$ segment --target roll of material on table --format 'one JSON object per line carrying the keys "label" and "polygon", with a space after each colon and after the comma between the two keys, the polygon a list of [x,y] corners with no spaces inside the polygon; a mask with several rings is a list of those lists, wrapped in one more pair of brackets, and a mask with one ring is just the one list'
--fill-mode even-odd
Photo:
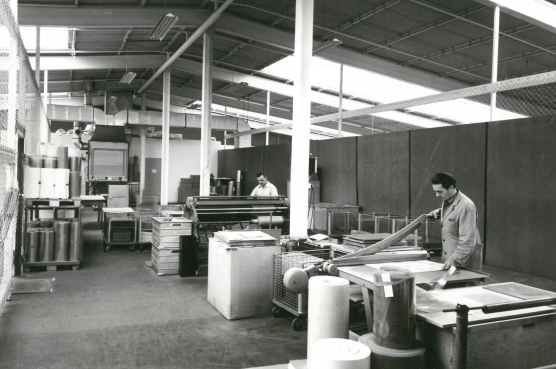
{"label": "roll of material on table", "polygon": [[285,220],[283,216],[272,216],[272,218],[269,216],[259,216],[254,220],[251,222],[254,223],[258,225],[263,228],[268,228],[269,226],[274,227],[279,227],[283,225]]}
{"label": "roll of material on table", "polygon": [[314,343],[321,339],[328,338],[340,338],[349,339],[349,333],[348,327],[349,323],[349,281],[343,278],[328,276],[317,276],[309,279],[308,314],[307,352],[308,364],[308,368],[312,368],[312,348]]}
{"label": "roll of material on table", "polygon": [[41,168],[29,167],[25,167],[24,172],[24,193],[26,198],[37,198],[40,196],[41,178]]}
{"label": "roll of material on table", "polygon": [[34,168],[41,168],[43,165],[43,156],[38,155],[34,155],[34,156],[29,157],[29,167]]}
{"label": "roll of material on table", "polygon": [[68,147],[66,146],[59,146],[58,149],[58,168],[64,169],[68,169],[69,167]]}
{"label": "roll of material on table", "polygon": [[57,168],[58,166],[58,159],[55,157],[43,157],[42,166],[42,168]]}
{"label": "roll of material on table", "polygon": [[39,262],[51,262],[53,259],[54,233],[53,229],[40,229],[39,234]]}
{"label": "roll of material on table", "polygon": [[69,156],[69,167],[70,171],[74,171],[79,172],[81,171],[81,157],[79,156]]}
{"label": "roll of material on table", "polygon": [[78,197],[81,195],[81,173],[77,171],[70,171],[69,180],[69,198]]}
{"label": "roll of material on table", "polygon": [[44,199],[49,198],[54,198],[55,192],[55,182],[56,168],[41,168],[41,172],[40,176],[41,180],[40,189],[40,193],[39,197]]}
{"label": "roll of material on table", "polygon": [[70,221],[69,252],[69,261],[79,261],[81,257],[80,252],[81,254],[80,245],[80,238],[81,226],[78,220]]}
{"label": "roll of material on table", "polygon": [[326,369],[369,369],[371,366],[371,350],[365,345],[359,342],[346,339],[332,338],[328,338],[319,340],[313,344],[312,349],[313,355],[311,359],[311,368]]}
{"label": "roll of material on table", "polygon": [[383,347],[377,343],[376,336],[371,333],[360,336],[358,341],[371,349],[371,368],[390,369],[425,369],[425,354],[426,350],[423,344],[417,341],[415,341],[414,347],[404,350],[399,350]]}
{"label": "roll of material on table", "polygon": [[66,221],[56,221],[54,227],[55,231],[54,252],[54,261],[68,261],[68,254],[70,234],[70,223]]}
{"label": "roll of material on table", "polygon": [[33,263],[37,262],[37,258],[39,246],[39,237],[40,233],[38,228],[32,228],[27,230],[27,252],[28,250],[27,256],[27,260],[29,263]]}
{"label": "roll of material on table", "polygon": [[393,266],[382,266],[374,273],[377,286],[379,286],[374,293],[374,297],[373,306],[374,310],[373,319],[373,331],[377,344],[383,347],[402,350],[414,348],[416,331],[415,308],[416,301],[415,292],[415,277],[409,270]]}

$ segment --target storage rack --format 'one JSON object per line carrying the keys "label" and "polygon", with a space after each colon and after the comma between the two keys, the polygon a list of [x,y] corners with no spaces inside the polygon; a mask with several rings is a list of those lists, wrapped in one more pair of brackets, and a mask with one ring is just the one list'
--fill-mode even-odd
{"label": "storage rack", "polygon": [[[34,199],[25,199],[23,223],[23,247],[25,255],[23,266],[25,272],[30,272],[32,267],[46,267],[47,270],[57,270],[57,266],[71,266],[72,270],[78,270],[82,260],[83,234],[81,218],[83,208],[78,200],[48,199],[32,198]],[[27,236],[28,230],[27,226],[29,222],[40,218],[42,213],[49,210],[52,210],[52,219],[77,219],[79,224],[79,230],[78,253],[79,257],[77,261],[61,261],[39,262],[28,262],[28,251]],[[67,212],[73,212],[73,217],[69,217],[58,218],[59,213],[63,211],[67,216]]]}

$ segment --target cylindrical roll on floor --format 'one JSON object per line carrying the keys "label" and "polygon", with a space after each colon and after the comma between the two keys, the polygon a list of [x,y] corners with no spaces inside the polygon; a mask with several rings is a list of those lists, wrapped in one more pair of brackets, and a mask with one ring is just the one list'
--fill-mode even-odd
{"label": "cylindrical roll on floor", "polygon": [[69,185],[68,181],[69,177],[69,169],[57,168],[55,175],[55,193],[54,198],[60,198],[67,199],[69,196]]}
{"label": "cylindrical roll on floor", "polygon": [[79,197],[81,194],[81,173],[77,171],[70,171],[69,180],[69,196],[70,198]]}
{"label": "cylindrical roll on floor", "polygon": [[402,350],[413,348],[416,334],[415,319],[415,277],[410,271],[399,267],[391,266],[381,266],[375,273],[375,278],[376,282],[379,287],[374,292],[374,297],[373,306],[374,310],[373,319],[373,332],[375,336],[377,344],[383,347]]}
{"label": "cylindrical roll on floor", "polygon": [[63,169],[68,169],[69,167],[68,147],[66,146],[59,146],[58,149],[58,168]]}
{"label": "cylindrical roll on floor", "polygon": [[69,156],[69,167],[70,171],[73,171],[80,172],[81,168],[81,157],[79,156]]}
{"label": "cylindrical roll on floor", "polygon": [[54,227],[55,231],[54,252],[54,261],[68,261],[68,252],[70,240],[70,223],[66,221],[56,221]]}
{"label": "cylindrical roll on floor", "polygon": [[58,159],[55,157],[43,157],[42,166],[42,168],[57,168],[58,166]]}
{"label": "cylindrical roll on floor", "polygon": [[330,338],[322,339],[314,343],[312,347],[312,353],[311,366],[307,369],[370,369],[370,360],[371,350],[365,345],[359,342],[346,339]]}
{"label": "cylindrical roll on floor", "polygon": [[33,263],[37,262],[38,251],[39,247],[39,238],[40,234],[39,229],[35,228],[31,228],[27,230],[27,238],[26,242],[27,246],[27,260],[29,263]]}
{"label": "cylindrical roll on floor", "polygon": [[25,167],[24,172],[24,194],[26,198],[37,198],[40,196],[41,178],[41,168],[29,167]]}
{"label": "cylindrical roll on floor", "polygon": [[40,189],[40,193],[39,197],[44,199],[49,198],[54,198],[55,192],[55,182],[56,168],[41,168],[41,172],[40,176],[41,180]]}
{"label": "cylindrical roll on floor", "polygon": [[69,253],[69,261],[79,261],[81,258],[80,237],[81,231],[81,226],[78,220],[70,220]]}
{"label": "cylindrical roll on floor", "polygon": [[29,157],[29,167],[36,168],[41,168],[43,165],[43,156],[38,155],[34,155],[34,156]]}
{"label": "cylindrical roll on floor", "polygon": [[53,229],[49,228],[50,229],[40,229],[39,242],[39,262],[51,262],[53,259],[54,234]]}
{"label": "cylindrical roll on floor", "polygon": [[414,347],[406,350],[400,350],[383,347],[378,344],[374,334],[370,333],[360,337],[358,341],[371,349],[371,368],[390,369],[425,369],[425,354],[426,350],[423,344],[417,341],[414,342]]}
{"label": "cylindrical roll on floor", "polygon": [[307,354],[308,362],[308,367],[311,368],[312,354],[312,345],[320,339],[331,338],[340,338],[349,339],[349,333],[348,329],[349,321],[349,281],[343,278],[328,276],[317,276],[309,279],[308,314]]}

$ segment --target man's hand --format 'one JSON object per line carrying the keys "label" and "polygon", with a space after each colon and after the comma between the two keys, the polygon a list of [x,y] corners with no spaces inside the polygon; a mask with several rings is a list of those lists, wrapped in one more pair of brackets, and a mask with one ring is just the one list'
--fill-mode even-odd
{"label": "man's hand", "polygon": [[437,219],[440,215],[440,209],[437,209],[432,211],[428,214],[426,215],[429,217],[433,217],[431,218]]}
{"label": "man's hand", "polygon": [[452,259],[448,259],[444,264],[443,268],[444,270],[449,269],[453,266],[453,267],[457,267],[458,266],[456,262]]}

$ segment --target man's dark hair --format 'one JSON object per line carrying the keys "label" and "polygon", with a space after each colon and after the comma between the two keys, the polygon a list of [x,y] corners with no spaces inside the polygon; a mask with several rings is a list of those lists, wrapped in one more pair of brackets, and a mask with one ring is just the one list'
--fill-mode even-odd
{"label": "man's dark hair", "polygon": [[265,176],[263,177],[267,178],[267,174],[263,171],[259,172],[258,172],[256,176],[257,178],[261,176]]}
{"label": "man's dark hair", "polygon": [[435,185],[441,184],[443,188],[447,190],[452,186],[456,188],[457,181],[456,180],[451,174],[443,172],[440,172],[435,175],[432,179],[432,184]]}

